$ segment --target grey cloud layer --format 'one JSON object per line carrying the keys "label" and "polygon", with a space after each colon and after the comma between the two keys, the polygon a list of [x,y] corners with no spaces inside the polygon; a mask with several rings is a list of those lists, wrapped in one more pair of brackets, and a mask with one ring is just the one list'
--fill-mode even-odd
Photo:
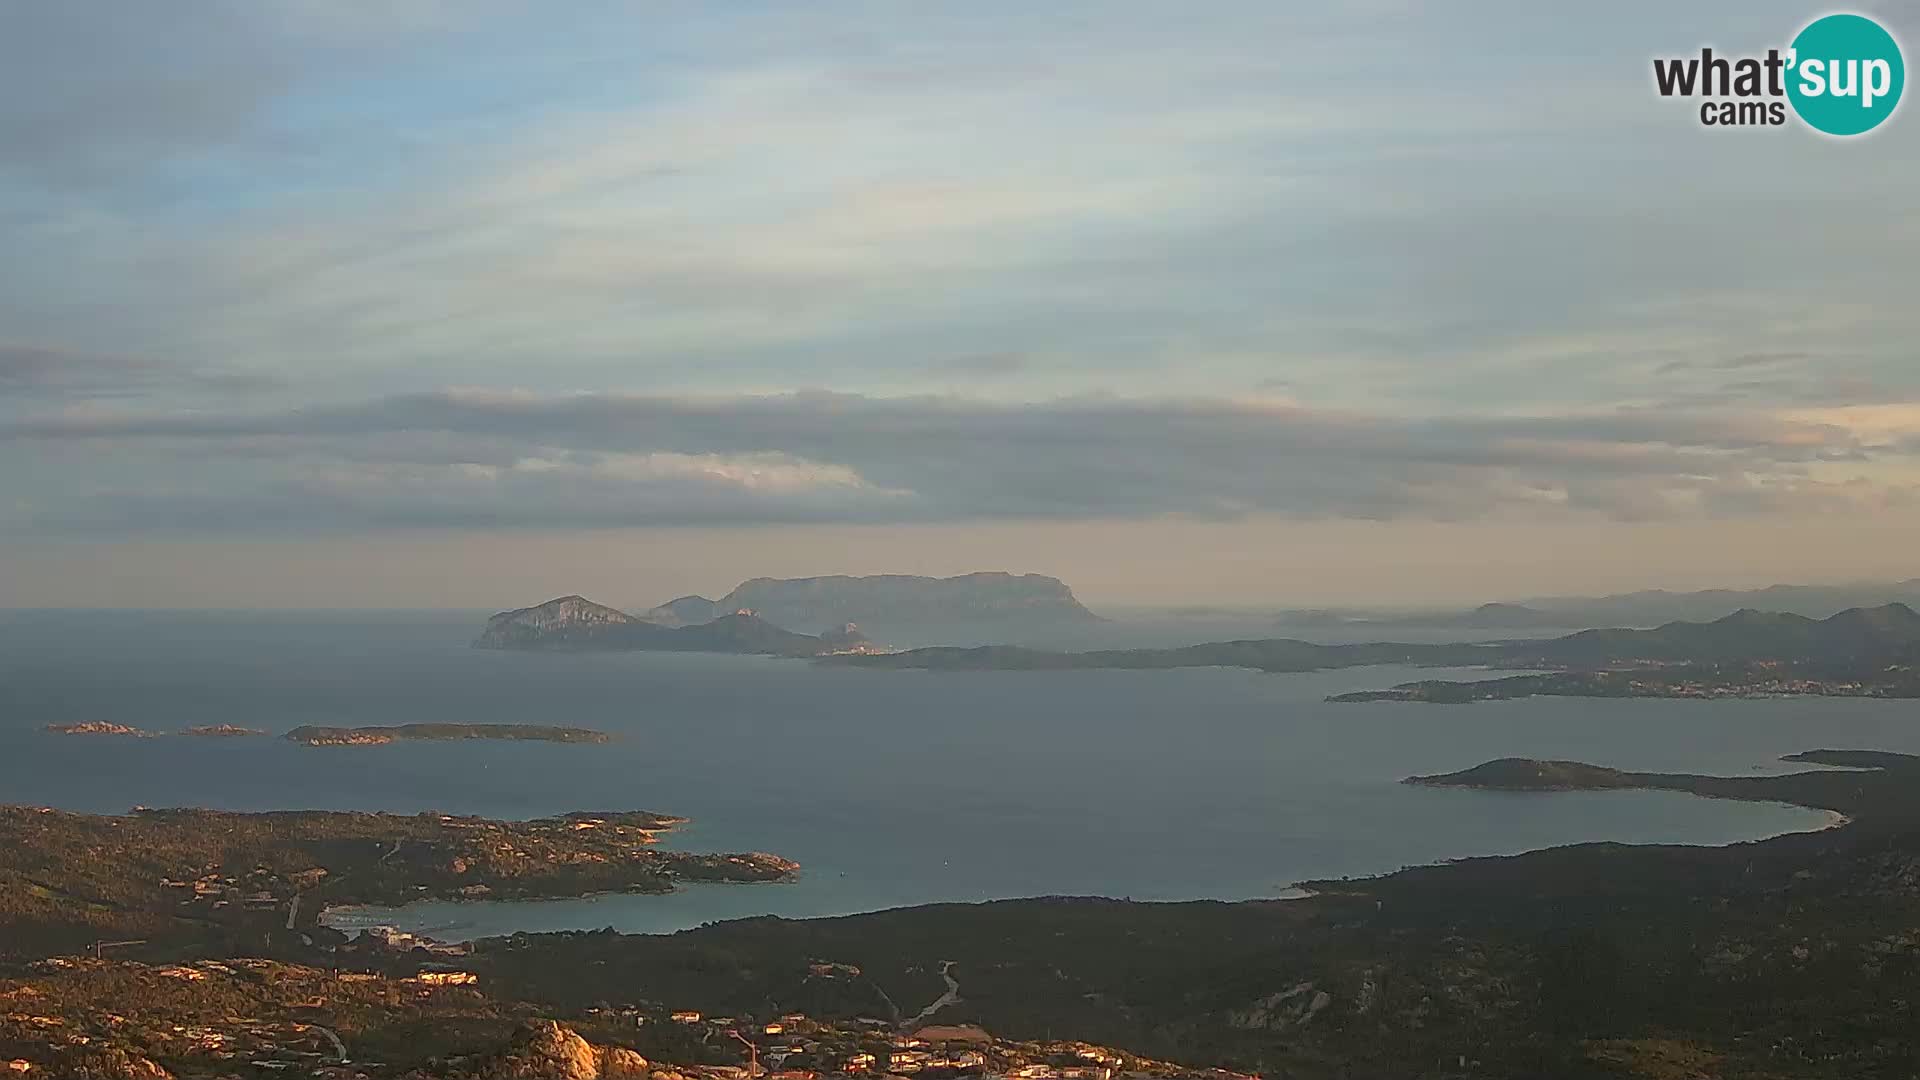
{"label": "grey cloud layer", "polygon": [[1638,518],[1869,505],[1909,497],[1904,485],[1865,478],[1878,463],[1911,463],[1910,447],[1867,440],[1843,426],[1754,413],[1629,410],[1556,417],[1397,418],[1237,401],[1091,398],[1016,405],[946,397],[881,398],[824,393],[706,399],[609,395],[543,396],[463,391],[392,397],[273,413],[64,413],[0,424],[0,444],[62,466],[63,482],[30,491],[13,524],[48,530],[192,529],[257,531],[410,527],[557,527],[1249,515],[1453,519],[1512,510]]}
{"label": "grey cloud layer", "polygon": [[[1910,138],[1834,147],[1788,138],[1710,138],[1642,86],[1648,49],[1684,50],[1704,32],[1763,43],[1806,16],[1782,1],[1679,14],[1653,4],[1541,15],[1535,6],[1312,10],[1240,0],[1196,10],[1147,0],[1051,5],[813,5],[708,18],[709,6],[576,5],[560,18],[527,3],[381,5],[378,15],[299,0],[197,0],[164,8],[72,0],[9,7],[0,23],[0,314],[7,335],[104,352],[143,352],[342,381],[326,392],[370,395],[453,382],[561,388],[634,384],[719,392],[810,384],[902,393],[994,380],[1029,398],[1088,388],[1229,395],[1274,379],[1311,387],[1323,405],[1563,411],[1655,398],[1766,404],[1920,394],[1909,266],[1916,222]],[[1791,351],[1818,359],[1778,367],[1699,364],[1692,358]],[[475,102],[480,85],[511,108]]]}
{"label": "grey cloud layer", "polygon": [[145,397],[170,391],[183,392],[195,397],[260,391],[283,385],[280,379],[266,374],[184,368],[127,356],[0,342],[0,391],[7,396],[0,400],[0,416],[9,405],[48,399],[100,399]]}

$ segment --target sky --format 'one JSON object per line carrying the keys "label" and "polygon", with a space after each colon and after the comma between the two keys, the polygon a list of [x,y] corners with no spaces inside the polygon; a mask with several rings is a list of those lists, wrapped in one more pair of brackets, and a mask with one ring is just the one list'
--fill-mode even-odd
{"label": "sky", "polygon": [[[0,607],[511,607],[574,591],[629,605],[726,590],[746,576],[999,569],[1060,575],[1091,603],[1425,604],[1582,592],[1914,577],[1920,536],[1920,124],[1910,103],[1871,136],[1839,141],[1799,128],[1703,129],[1691,104],[1656,96],[1651,58],[1781,47],[1820,10],[1792,4],[1277,3],[580,3],[71,0],[0,7]],[[1906,42],[1920,41],[1920,6],[1862,6]]]}

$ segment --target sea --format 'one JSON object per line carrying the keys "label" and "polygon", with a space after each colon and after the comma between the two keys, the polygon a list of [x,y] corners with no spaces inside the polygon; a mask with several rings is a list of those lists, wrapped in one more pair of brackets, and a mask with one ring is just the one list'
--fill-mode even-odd
{"label": "sea", "polygon": [[[578,810],[651,809],[692,818],[663,842],[690,850],[778,852],[805,867],[794,884],[693,885],[667,896],[617,895],[547,902],[439,902],[332,913],[339,925],[385,923],[450,939],[523,931],[602,928],[658,934],[748,915],[827,916],[923,903],[1053,895],[1095,895],[1157,901],[1291,896],[1297,882],[1580,842],[1723,844],[1831,825],[1831,815],[1800,808],[1650,792],[1516,794],[1410,787],[1398,781],[1506,756],[1565,758],[1630,769],[1747,775],[1791,770],[1779,756],[1821,746],[1920,751],[1920,720],[1913,702],[1835,699],[1708,701],[1540,699],[1455,706],[1325,703],[1327,695],[1425,677],[1486,675],[1380,667],[1280,676],[1235,669],[940,673],[851,669],[774,658],[686,654],[542,654],[471,650],[481,613],[236,613],[0,611],[0,802],[99,812],[170,806],[428,811],[520,818]],[[313,749],[276,737],[299,724],[364,725],[417,722],[566,724],[611,732],[607,745],[475,741]],[[46,725],[101,720],[161,732],[217,723],[264,729],[270,737],[145,739],[51,734]]]}

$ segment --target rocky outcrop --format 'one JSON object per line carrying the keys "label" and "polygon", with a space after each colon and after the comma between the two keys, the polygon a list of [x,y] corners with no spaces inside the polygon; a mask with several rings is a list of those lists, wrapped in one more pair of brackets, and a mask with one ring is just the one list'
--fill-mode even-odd
{"label": "rocky outcrop", "polygon": [[146,737],[152,733],[126,725],[101,721],[89,721],[76,723],[46,725],[46,730],[53,733],[75,735],[110,735]]}
{"label": "rocky outcrop", "polygon": [[500,1053],[450,1062],[442,1069],[414,1073],[408,1080],[438,1080],[456,1077],[462,1080],[648,1080],[653,1071],[647,1059],[629,1048],[593,1045],[574,1031],[554,1021],[530,1021]]}
{"label": "rocky outcrop", "polygon": [[1303,981],[1286,990],[1272,993],[1249,1004],[1245,1009],[1228,1011],[1227,1022],[1230,1026],[1245,1030],[1278,1030],[1306,1025],[1332,1004],[1332,996],[1325,991],[1316,989],[1315,982]]}
{"label": "rocky outcrop", "polygon": [[[173,1080],[173,1074],[149,1058],[114,1048],[78,1051],[56,1065],[43,1075],[63,1077],[67,1080]],[[29,1071],[28,1076],[35,1075],[35,1071]]]}

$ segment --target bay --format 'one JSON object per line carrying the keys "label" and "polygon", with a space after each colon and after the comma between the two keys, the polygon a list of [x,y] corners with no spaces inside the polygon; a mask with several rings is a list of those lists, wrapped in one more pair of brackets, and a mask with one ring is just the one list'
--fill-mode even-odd
{"label": "bay", "polygon": [[[137,805],[428,811],[522,818],[579,809],[660,809],[694,819],[667,843],[696,850],[773,850],[806,867],[795,885],[694,886],[669,896],[611,896],[537,903],[431,903],[357,916],[456,937],[524,930],[600,928],[659,933],[746,915],[831,915],[918,903],[1061,894],[1164,900],[1282,896],[1295,880],[1387,872],[1400,866],[1591,840],[1717,844],[1824,826],[1826,814],[1644,791],[1526,796],[1404,787],[1398,780],[1509,755],[1568,758],[1632,769],[1741,773],[1786,770],[1778,755],[1823,745],[1920,751],[1913,702],[1828,699],[1699,702],[1544,699],[1459,706],[1325,704],[1325,695],[1444,673],[1382,668],[1283,676],[1233,670],[936,673],[851,670],[769,658],[674,654],[552,655],[471,651],[475,614],[0,612],[0,801],[109,813]],[[44,726],[92,719],[163,731],[223,722],[280,733],[299,724],[531,723],[593,726],[616,736],[608,745],[469,742],[310,749],[276,738],[133,738],[51,735]]]}

